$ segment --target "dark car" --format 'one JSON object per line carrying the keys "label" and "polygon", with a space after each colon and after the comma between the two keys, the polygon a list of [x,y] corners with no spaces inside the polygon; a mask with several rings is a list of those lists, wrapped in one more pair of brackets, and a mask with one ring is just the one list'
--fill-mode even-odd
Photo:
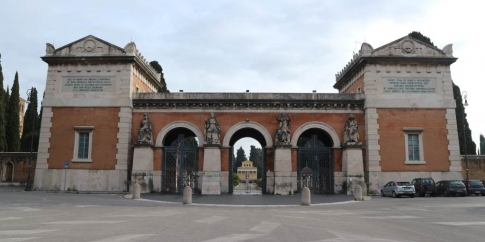
{"label": "dark car", "polygon": [[464,180],[462,181],[465,185],[469,196],[470,195],[480,195],[485,196],[485,188],[483,183],[479,180]]}
{"label": "dark car", "polygon": [[416,178],[412,180],[411,184],[414,185],[416,195],[420,196],[421,197],[426,196],[424,195],[429,194],[431,195],[435,186],[435,182],[434,182],[433,178]]}
{"label": "dark car", "polygon": [[452,196],[457,195],[466,196],[468,193],[466,189],[465,185],[462,181],[456,180],[444,180],[436,183],[436,185],[433,191],[432,196],[442,195],[447,196]]}

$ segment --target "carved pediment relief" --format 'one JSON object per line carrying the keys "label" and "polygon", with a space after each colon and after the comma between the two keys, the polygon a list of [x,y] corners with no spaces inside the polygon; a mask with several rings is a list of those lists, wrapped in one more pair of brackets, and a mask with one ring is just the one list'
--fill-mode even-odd
{"label": "carved pediment relief", "polygon": [[400,39],[383,46],[373,51],[372,56],[403,56],[412,57],[416,56],[435,57],[445,57],[448,55],[441,50],[440,50],[435,47],[425,44],[410,37],[406,35],[406,37]]}
{"label": "carved pediment relief", "polygon": [[124,55],[125,53],[123,49],[117,46],[91,35],[90,35],[66,45],[57,49],[53,51],[54,46],[50,44],[47,44],[46,55],[67,56],[86,56],[109,55]]}

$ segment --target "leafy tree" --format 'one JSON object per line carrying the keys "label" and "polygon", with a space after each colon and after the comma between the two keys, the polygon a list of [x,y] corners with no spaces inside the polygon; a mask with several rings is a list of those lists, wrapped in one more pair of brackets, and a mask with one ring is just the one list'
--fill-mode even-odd
{"label": "leafy tree", "polygon": [[240,177],[235,173],[233,173],[233,185],[234,187],[240,184]]}
{"label": "leafy tree", "polygon": [[465,141],[463,133],[465,128],[466,143],[467,149],[466,154],[472,155],[476,155],[476,144],[473,142],[471,132],[469,125],[467,121],[467,114],[465,113],[465,109],[463,103],[461,92],[459,87],[453,83],[453,88],[454,98],[456,102],[456,115],[458,135],[459,137],[460,154],[465,155]]}
{"label": "leafy tree", "polygon": [[38,147],[39,133],[37,127],[38,119],[37,106],[38,108],[37,94],[37,90],[32,87],[29,99],[29,103],[25,114],[23,130],[21,139],[20,143],[20,150],[24,152],[29,152],[31,149],[31,141],[32,143],[32,151],[36,152]]}
{"label": "leafy tree", "polygon": [[7,151],[6,127],[6,105],[5,107],[6,101],[4,100],[8,97],[7,96],[3,87],[3,79],[4,81],[1,63],[1,54],[0,56],[0,152],[4,152]]}
{"label": "leafy tree", "polygon": [[257,177],[260,178],[262,177],[262,165],[263,159],[262,154],[262,150],[261,148],[257,148],[253,145],[251,145],[250,148],[250,153],[249,160],[253,162],[255,167],[257,167],[258,168],[257,173]]}
{"label": "leafy tree", "polygon": [[482,133],[481,135],[480,133],[480,147],[479,151],[480,150],[479,154],[482,155],[484,155],[485,151],[485,138]]}
{"label": "leafy tree", "polygon": [[152,61],[149,63],[155,70],[155,71],[161,75],[161,78],[160,83],[161,83],[163,87],[158,90],[159,93],[167,93],[171,92],[167,89],[167,85],[164,78],[163,68],[161,66],[157,61]]}
{"label": "leafy tree", "polygon": [[19,130],[20,132],[19,124],[20,120],[19,119],[19,88],[18,73],[16,72],[13,86],[11,92],[9,100],[9,104],[7,108],[7,118],[6,135],[8,147],[7,152],[18,152],[20,149],[20,135]]}
{"label": "leafy tree", "polygon": [[437,47],[432,43],[434,42],[431,42],[430,38],[427,37],[423,35],[420,32],[414,31],[412,32],[411,32],[408,36],[412,37],[423,42],[431,45]]}
{"label": "leafy tree", "polygon": [[244,149],[241,147],[237,150],[235,163],[233,171],[236,172],[237,172],[237,168],[241,166],[243,161],[246,161],[247,159]]}

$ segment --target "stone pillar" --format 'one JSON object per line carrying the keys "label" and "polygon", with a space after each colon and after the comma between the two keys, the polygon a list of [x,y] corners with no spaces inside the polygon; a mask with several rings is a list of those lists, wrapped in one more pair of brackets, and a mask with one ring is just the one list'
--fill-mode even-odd
{"label": "stone pillar", "polygon": [[[356,185],[360,185],[362,188],[366,188],[364,177],[364,167],[363,160],[362,143],[353,142],[355,143],[348,143],[343,145],[343,151],[342,158],[343,160],[342,169],[344,173],[347,177],[347,195],[353,195],[354,189]],[[365,191],[363,192],[366,196],[366,189],[363,189]]]}
{"label": "stone pillar", "polygon": [[291,145],[281,145],[275,147],[274,164],[274,194],[281,195],[287,195],[294,192],[296,189],[297,182],[296,177],[296,173],[292,171],[292,164]]}
{"label": "stone pillar", "polygon": [[221,176],[220,178],[221,170],[221,152],[220,145],[210,144],[212,145],[206,144],[208,145],[204,145],[204,156],[203,167],[202,184],[202,188],[201,193],[207,195],[221,195]]}
{"label": "stone pillar", "polygon": [[[150,193],[153,189],[153,172],[154,168],[153,163],[153,145],[136,145],[134,150],[132,172],[131,179],[140,185],[140,189],[141,193]],[[144,176],[140,174],[145,174]]]}

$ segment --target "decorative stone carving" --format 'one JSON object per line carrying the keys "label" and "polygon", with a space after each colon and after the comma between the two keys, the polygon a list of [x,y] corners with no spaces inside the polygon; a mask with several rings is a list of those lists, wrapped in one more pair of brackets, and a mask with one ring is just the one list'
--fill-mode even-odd
{"label": "decorative stone carving", "polygon": [[358,126],[357,122],[354,117],[353,114],[350,114],[348,119],[345,124],[344,129],[343,135],[344,139],[344,144],[355,143],[359,143],[358,140],[359,139]]}
{"label": "decorative stone carving", "polygon": [[402,42],[401,47],[403,53],[414,53],[415,49],[415,45],[412,41],[408,40],[406,40]]}
{"label": "decorative stone carving", "polygon": [[363,55],[371,55],[373,50],[373,47],[369,44],[364,42],[363,44],[362,42],[360,53],[358,54]]}
{"label": "decorative stone carving", "polygon": [[291,120],[288,114],[281,113],[277,118],[279,125],[278,129],[275,134],[275,145],[290,145],[290,141],[291,127],[290,122]]}
{"label": "decorative stone carving", "polygon": [[443,49],[443,52],[449,57],[453,57],[453,50],[452,46],[454,45],[451,44],[446,45]]}
{"label": "decorative stone carving", "polygon": [[136,50],[136,46],[134,42],[132,42],[128,43],[124,48],[124,51],[129,55],[135,55]]}
{"label": "decorative stone carving", "polygon": [[138,135],[138,141],[135,143],[137,144],[148,145],[153,145],[152,132],[152,125],[147,113],[144,113],[144,115],[140,123],[140,127]]}
{"label": "decorative stone carving", "polygon": [[94,40],[90,39],[86,40],[83,44],[83,47],[86,52],[93,52],[96,48],[96,42]]}
{"label": "decorative stone carving", "polygon": [[216,118],[215,117],[214,113],[211,113],[211,115],[205,122],[205,127],[204,131],[205,141],[206,144],[220,144],[220,135],[221,129],[219,124]]}
{"label": "decorative stone carving", "polygon": [[53,45],[49,43],[46,43],[46,55],[52,55],[54,53],[55,49]]}

